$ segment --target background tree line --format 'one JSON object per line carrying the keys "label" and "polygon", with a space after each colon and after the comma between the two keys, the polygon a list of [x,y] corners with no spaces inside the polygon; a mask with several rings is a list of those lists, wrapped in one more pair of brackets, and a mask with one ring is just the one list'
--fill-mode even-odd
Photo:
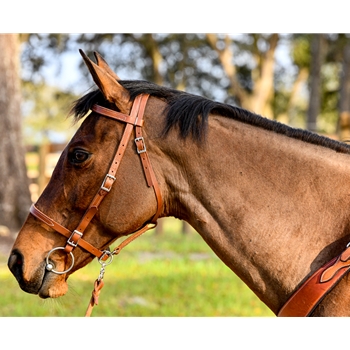
{"label": "background tree line", "polygon": [[78,69],[80,76],[71,86],[50,86],[47,82],[46,73],[48,65],[54,65],[58,72],[66,70],[62,59],[73,52],[79,63],[78,47],[90,54],[98,50],[122,79],[144,79],[163,85],[197,94],[226,103],[234,104],[275,120],[335,137],[341,140],[350,140],[350,34],[208,34],[54,34],[6,34],[0,35],[0,117],[1,121],[0,142],[0,224],[17,231],[26,216],[30,201],[24,163],[24,143],[42,143],[54,140],[59,135],[67,140],[71,137],[72,127],[65,119],[70,103],[93,84],[81,60]]}

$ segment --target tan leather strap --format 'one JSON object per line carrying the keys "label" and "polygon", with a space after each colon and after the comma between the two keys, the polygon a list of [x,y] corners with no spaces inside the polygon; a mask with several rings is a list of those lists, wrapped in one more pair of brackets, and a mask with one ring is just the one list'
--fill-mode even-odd
{"label": "tan leather strap", "polygon": [[140,157],[147,183],[148,187],[153,187],[157,201],[157,211],[151,221],[151,222],[155,224],[161,212],[162,208],[162,198],[160,188],[155,176],[147,151],[144,139],[142,133],[142,129],[140,126],[136,126],[135,131],[136,136],[135,140],[136,148],[137,146],[137,151]]}
{"label": "tan leather strap", "polygon": [[[64,236],[69,239],[73,234],[74,233],[70,231],[61,225],[50,218],[38,209],[36,207],[33,203],[30,209],[30,213],[52,228],[57,232],[58,232]],[[104,254],[104,253],[90,244],[82,238],[81,237],[78,241],[78,245],[88,251],[95,256],[99,258]]]}
{"label": "tan leather strap", "polygon": [[[133,124],[127,123],[116,153],[103,182],[99,190],[93,199],[75,231],[76,235],[72,236],[70,242],[67,242],[65,249],[67,253],[71,252],[83,234],[86,228],[96,213],[100,204],[105,196],[109,193],[116,178],[116,174],[123,157],[133,129]],[[135,122],[138,116],[140,105],[142,101],[147,101],[149,95],[140,95],[135,98],[129,118],[124,118],[126,116],[118,112],[116,112],[100,106],[94,106],[93,110],[97,109],[104,113],[108,112],[107,116],[119,120],[123,118],[129,121]],[[142,120],[143,115],[139,117]]]}
{"label": "tan leather strap", "polygon": [[[142,133],[143,117],[149,95],[139,95],[135,100],[134,104],[137,103],[138,108],[135,115],[132,111],[129,119],[125,119],[125,115],[121,113],[96,105],[92,106],[92,110],[98,113],[118,120],[122,120],[131,125],[135,125],[135,142],[138,154],[139,154],[143,168],[148,187],[153,187],[155,194],[157,202],[157,211],[153,217],[151,222],[155,224],[162,210],[162,198],[160,188],[149,159],[144,139]],[[137,98],[141,96],[140,100]]]}
{"label": "tan leather strap", "polygon": [[[162,199],[160,189],[147,154],[141,129],[143,122],[143,117],[149,94],[143,94],[136,97],[131,110],[130,116],[124,114],[98,105],[93,105],[92,110],[100,114],[127,123],[123,135],[118,147],[117,151],[101,186],[94,197],[76,229],[72,232],[55,221],[42,212],[33,204],[30,210],[30,213],[55,230],[68,238],[67,243],[64,249],[69,254],[76,246],[80,246],[95,256],[105,261],[109,257],[102,251],[94,247],[82,238],[84,232],[98,210],[98,207],[105,196],[109,193],[116,178],[116,174],[130,138],[134,127],[136,135],[135,143],[139,154],[148,186],[154,188],[157,204],[157,210],[151,221],[151,224],[147,224],[123,241],[111,254],[118,254],[122,248],[146,231],[154,227],[162,209]],[[139,146],[142,141],[143,145]]]}
{"label": "tan leather strap", "polygon": [[100,292],[104,285],[103,279],[97,279],[94,284],[94,290],[92,291],[92,295],[88,306],[85,315],[85,317],[90,317],[92,312],[95,305],[98,305],[98,303]]}
{"label": "tan leather strap", "polygon": [[[115,111],[96,104],[92,106],[91,110],[95,111],[97,113],[113,119],[134,125],[137,125],[142,126],[143,124],[143,119],[141,118],[142,119],[136,121],[136,117],[135,115],[131,115],[129,116],[124,114],[120,112]],[[136,97],[135,102],[137,99]],[[145,96],[147,95],[142,95]]]}
{"label": "tan leather strap", "polygon": [[302,317],[309,316],[328,293],[339,283],[341,279],[350,269],[350,262],[349,258],[350,254],[350,249],[348,246],[345,251],[340,256],[333,259],[314,273],[313,275],[306,280],[290,298],[280,311],[277,316],[282,317]]}

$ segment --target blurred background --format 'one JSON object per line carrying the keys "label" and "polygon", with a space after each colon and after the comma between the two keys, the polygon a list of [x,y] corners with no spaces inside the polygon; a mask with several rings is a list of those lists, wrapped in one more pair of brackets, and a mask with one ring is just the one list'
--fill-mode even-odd
{"label": "blurred background", "polygon": [[[77,49],[82,49],[92,58],[94,51],[99,51],[121,79],[143,79],[241,107],[269,118],[296,127],[306,129],[346,142],[350,140],[350,34],[325,33],[311,34],[276,33],[256,34],[216,34],[208,33],[194,34],[101,34],[57,34],[0,34],[0,250],[5,257],[19,229],[27,215],[30,204],[35,201],[49,180],[60,153],[77,128],[67,116],[72,102],[93,87],[93,83]],[[196,235],[187,224],[162,220],[155,235],[163,240],[166,232],[179,244],[177,235],[181,237]],[[271,315],[252,295],[254,307],[258,315]],[[198,241],[198,252],[215,259]],[[157,309],[158,301],[151,301],[152,308]],[[250,314],[249,310],[242,313]]]}

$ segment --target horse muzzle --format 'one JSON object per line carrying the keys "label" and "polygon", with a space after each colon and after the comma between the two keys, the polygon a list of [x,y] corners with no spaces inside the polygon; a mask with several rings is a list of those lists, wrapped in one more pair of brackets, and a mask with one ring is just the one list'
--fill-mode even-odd
{"label": "horse muzzle", "polygon": [[31,294],[35,294],[44,299],[47,298],[55,298],[63,295],[67,292],[68,288],[66,281],[61,275],[65,274],[66,270],[59,274],[49,271],[49,269],[53,270],[56,265],[48,259],[36,263],[37,269],[30,269],[32,274],[26,273],[26,262],[22,253],[18,250],[14,248],[8,260],[8,267],[18,282],[21,289],[26,292]]}

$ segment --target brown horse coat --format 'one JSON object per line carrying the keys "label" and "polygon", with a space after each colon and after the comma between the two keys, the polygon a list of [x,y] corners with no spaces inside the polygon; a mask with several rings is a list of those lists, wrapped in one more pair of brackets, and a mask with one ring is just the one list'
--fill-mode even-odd
{"label": "brown horse coat", "polygon": [[[84,115],[94,102],[129,114],[134,97],[143,92],[151,95],[145,111],[144,136],[149,156],[161,189],[163,204],[162,216],[174,216],[191,224],[224,263],[241,278],[272,311],[277,313],[289,297],[310,274],[343,250],[350,239],[349,223],[350,193],[346,186],[350,181],[350,149],[347,145],[306,132],[290,128],[237,108],[143,82],[118,81],[103,60],[98,56],[97,65],[84,58],[99,89],[85,96],[76,103],[74,111],[78,119]],[[36,204],[39,209],[56,221],[73,230],[81,218],[102,181],[121,137],[125,125],[92,112],[85,120],[62,154],[50,182]],[[143,172],[133,142],[129,142],[112,190],[104,200],[98,212],[84,235],[85,239],[101,250],[118,238],[137,230],[154,215],[157,205],[153,190],[146,186]],[[93,257],[79,247],[74,250],[75,262],[73,270],[64,275],[56,275],[45,270],[45,258],[52,248],[63,245],[66,239],[30,214],[15,242],[9,261],[9,266],[23,290],[44,297],[59,297],[67,291],[67,279],[70,274],[90,262]],[[319,316],[350,315],[348,280],[347,276],[324,300],[313,314]],[[64,268],[69,263],[66,254],[56,254],[53,258],[55,266]]]}

